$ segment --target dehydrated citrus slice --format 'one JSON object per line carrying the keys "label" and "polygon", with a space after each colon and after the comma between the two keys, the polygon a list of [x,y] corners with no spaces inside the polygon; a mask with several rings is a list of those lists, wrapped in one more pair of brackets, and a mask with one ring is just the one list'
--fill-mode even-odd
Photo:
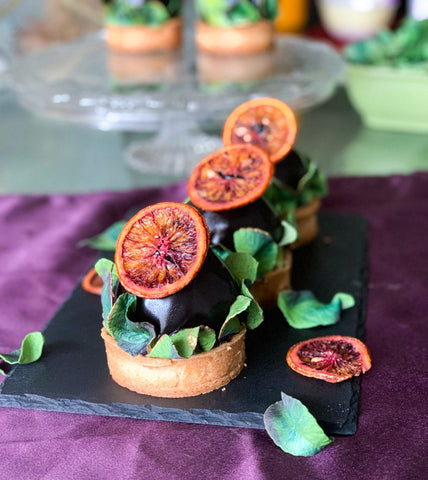
{"label": "dehydrated citrus slice", "polygon": [[215,211],[228,210],[246,205],[261,197],[269,184],[273,174],[273,167],[267,154],[259,148],[251,145],[233,145],[219,150],[209,155],[196,166],[189,179],[188,186],[189,197],[193,204],[206,211]]}
{"label": "dehydrated citrus slice", "polygon": [[128,221],[118,238],[115,256],[115,262],[119,279],[125,289],[137,296],[144,298],[162,298],[172,294],[184,288],[195,276],[201,267],[206,257],[209,243],[209,233],[204,218],[194,207],[181,203],[165,202],[149,206],[141,210]]}
{"label": "dehydrated citrus slice", "polygon": [[358,376],[371,368],[371,360],[366,346],[358,339],[351,337],[335,335],[315,338],[301,342],[291,347],[288,352],[286,357],[288,365],[295,371],[303,375],[320,379],[333,383],[341,382],[354,376]]}
{"label": "dehydrated citrus slice", "polygon": [[268,153],[271,161],[275,163],[281,160],[291,149],[295,141],[297,130],[295,115],[288,105],[278,99],[265,97],[251,100],[244,103],[239,106],[230,114],[225,123],[223,131],[223,141],[226,146],[236,144],[245,144],[256,145]]}
{"label": "dehydrated citrus slice", "polygon": [[86,274],[83,278],[81,284],[83,289],[88,292],[97,295],[101,295],[103,285],[103,281],[96,271],[95,268],[91,268]]}

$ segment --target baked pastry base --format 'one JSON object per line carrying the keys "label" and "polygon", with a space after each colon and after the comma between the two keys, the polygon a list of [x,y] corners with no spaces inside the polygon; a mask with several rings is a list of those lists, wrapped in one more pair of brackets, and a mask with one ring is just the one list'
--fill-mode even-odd
{"label": "baked pastry base", "polygon": [[113,25],[106,24],[106,41],[109,48],[113,50],[131,53],[136,53],[162,51],[172,50],[177,48],[181,43],[181,18],[171,18],[161,25],[157,26],[137,25],[133,26]]}
{"label": "baked pastry base", "polygon": [[273,46],[274,38],[274,27],[273,22],[265,19],[255,23],[241,26],[226,28],[214,27],[202,21],[197,21],[195,28],[195,38],[197,49],[200,51],[216,55],[247,55],[267,51]]}
{"label": "baked pastry base", "polygon": [[114,381],[120,385],[138,393],[159,397],[178,398],[194,396],[210,392],[226,385],[240,373],[243,368],[245,359],[245,339],[246,329],[244,328],[227,342],[220,345],[209,351],[194,355],[186,359],[153,358],[143,355],[133,356],[122,350],[103,327],[100,335],[104,339],[109,370]]}
{"label": "baked pastry base", "polygon": [[288,248],[284,248],[284,267],[278,267],[264,275],[263,280],[257,280],[251,287],[250,291],[263,310],[272,309],[277,305],[277,300],[278,296],[281,291],[291,289],[292,251]]}
{"label": "baked pastry base", "polygon": [[295,212],[295,215],[297,223],[298,241],[293,246],[294,248],[311,243],[317,236],[319,232],[318,214],[321,204],[320,198],[316,198],[311,203],[297,208]]}

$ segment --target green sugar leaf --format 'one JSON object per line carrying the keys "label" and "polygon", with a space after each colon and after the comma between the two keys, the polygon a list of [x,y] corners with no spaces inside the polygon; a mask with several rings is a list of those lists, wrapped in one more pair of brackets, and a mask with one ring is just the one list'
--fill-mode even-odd
{"label": "green sugar leaf", "polygon": [[95,236],[88,239],[83,240],[79,242],[79,246],[88,246],[94,249],[108,251],[115,251],[117,240],[126,222],[125,221],[121,221],[113,224],[109,227],[103,232]]}
{"label": "green sugar leaf", "polygon": [[241,287],[242,293],[246,296],[251,299],[250,305],[248,307],[246,324],[249,329],[255,329],[263,322],[264,318],[263,310],[258,303],[254,298],[247,286],[243,282]]}
{"label": "green sugar leaf", "polygon": [[148,345],[155,336],[154,326],[147,322],[134,322],[130,320],[135,310],[137,300],[135,296],[129,293],[124,293],[119,296],[112,309],[108,319],[108,330],[115,340],[121,349],[134,356],[141,354],[146,354]]}
{"label": "green sugar leaf", "polygon": [[[27,334],[23,340],[20,349],[12,351],[12,352],[5,354],[0,353],[0,359],[10,365],[17,364],[25,364],[32,363],[38,360],[41,356],[43,348],[44,342],[44,337],[41,332],[32,332]],[[6,374],[1,368],[0,370],[1,373]]]}
{"label": "green sugar leaf", "polygon": [[150,350],[148,353],[148,356],[154,358],[165,358],[176,359],[181,358],[177,351],[170,336],[164,333],[158,340]]}
{"label": "green sugar leaf", "polygon": [[183,329],[172,335],[171,334],[171,339],[174,346],[178,354],[182,358],[189,358],[194,352],[198,342],[198,336],[200,327],[191,328]]}
{"label": "green sugar leaf", "polygon": [[261,229],[249,228],[242,228],[235,231],[233,235],[235,251],[241,253],[246,253],[255,258],[258,263],[258,273],[262,275],[274,269],[276,265],[278,250],[278,246],[269,233]]}
{"label": "green sugar leaf", "polygon": [[114,263],[108,259],[102,258],[95,263],[95,269],[96,271],[103,281],[103,286],[101,294],[102,314],[105,327],[110,335],[112,334],[108,325],[108,321],[113,305],[113,291],[117,285],[118,279],[116,268]]}
{"label": "green sugar leaf", "polygon": [[298,400],[281,392],[281,400],[268,407],[264,414],[264,423],[267,432],[274,442],[277,445],[285,452],[295,456],[311,456],[316,454],[328,445],[334,441],[327,436],[318,424],[316,420],[304,405]]}
{"label": "green sugar leaf", "polygon": [[243,295],[239,295],[231,306],[227,317],[220,330],[219,339],[231,334],[238,333],[241,329],[240,319],[239,321],[238,315],[246,311],[250,305],[252,299]]}
{"label": "green sugar leaf", "polygon": [[284,214],[284,212],[293,212],[297,206],[298,201],[297,196],[297,192],[290,187],[284,185],[281,181],[274,177],[266,190],[263,195],[264,200],[268,203],[275,214],[279,216]]}
{"label": "green sugar leaf", "polygon": [[282,247],[283,246],[289,245],[293,243],[297,240],[298,237],[297,230],[293,225],[285,220],[281,220],[281,224],[283,228],[283,234],[281,240],[280,240],[278,245]]}
{"label": "green sugar leaf", "polygon": [[205,326],[201,326],[199,330],[198,339],[198,344],[201,350],[203,351],[207,351],[211,350],[214,346],[216,342],[216,334],[214,330],[210,328]]}
{"label": "green sugar leaf", "polygon": [[252,283],[256,280],[257,276],[258,263],[255,258],[247,253],[235,252],[231,252],[224,261],[225,264],[238,284],[242,284],[243,281],[248,280]]}
{"label": "green sugar leaf", "polygon": [[281,291],[278,298],[278,306],[290,326],[297,329],[303,329],[336,324],[340,319],[341,311],[355,306],[355,300],[351,295],[344,293],[336,293],[329,304],[325,304],[318,301],[315,297],[312,292],[306,290],[302,291]]}

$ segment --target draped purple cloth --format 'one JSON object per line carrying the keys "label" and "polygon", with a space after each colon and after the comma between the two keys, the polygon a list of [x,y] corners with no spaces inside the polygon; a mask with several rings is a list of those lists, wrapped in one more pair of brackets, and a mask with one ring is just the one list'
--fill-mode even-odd
{"label": "draped purple cloth", "polygon": [[[258,430],[151,421],[4,408],[0,408],[0,479],[135,479],[145,478],[168,479],[318,479],[341,480],[346,478],[386,480],[424,478],[427,470],[426,446],[426,352],[428,297],[428,173],[420,173],[407,176],[334,179],[330,181],[331,194],[323,203],[323,210],[364,215],[370,222],[370,263],[366,342],[372,353],[373,369],[362,378],[359,426],[355,436],[336,438],[335,442],[313,457],[292,457],[276,447],[264,431]],[[148,204],[163,200],[182,200],[186,195],[184,184],[160,189],[75,195],[2,196],[0,202],[0,352],[17,349],[26,333],[41,329],[68,295],[80,276],[93,264],[96,254],[87,248],[75,248],[79,240],[92,236],[120,218],[131,206]]]}

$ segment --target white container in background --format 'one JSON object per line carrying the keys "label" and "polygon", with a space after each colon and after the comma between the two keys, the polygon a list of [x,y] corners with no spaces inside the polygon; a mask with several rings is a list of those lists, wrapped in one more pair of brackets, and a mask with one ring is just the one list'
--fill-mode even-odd
{"label": "white container in background", "polygon": [[407,9],[409,15],[417,20],[423,20],[428,18],[428,0],[409,0]]}
{"label": "white container in background", "polygon": [[[381,30],[385,28],[389,27],[395,16],[399,4],[399,0],[317,0],[317,6],[321,21],[326,31],[333,37],[347,41],[356,41],[371,37]],[[428,0],[422,0],[423,2],[428,4]]]}

